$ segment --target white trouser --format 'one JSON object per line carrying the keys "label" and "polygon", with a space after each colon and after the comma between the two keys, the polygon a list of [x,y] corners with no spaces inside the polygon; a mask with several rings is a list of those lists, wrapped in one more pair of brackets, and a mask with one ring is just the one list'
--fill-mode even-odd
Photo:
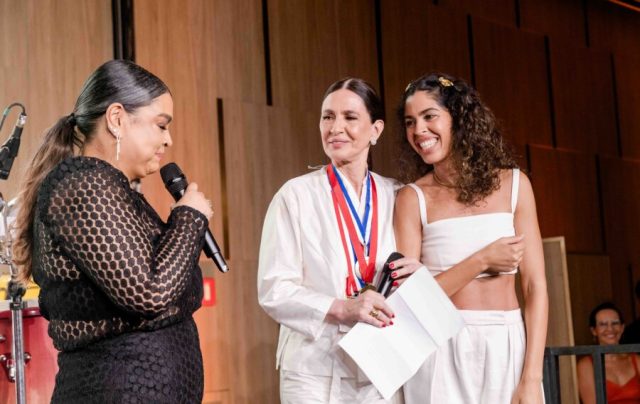
{"label": "white trouser", "polygon": [[459,311],[465,321],[466,325],[462,331],[431,355],[419,370],[416,375],[405,384],[404,390],[406,404],[438,404],[442,403],[453,404],[509,404],[520,379],[523,366],[526,343],[526,337],[520,309],[508,311],[497,311],[463,310]]}
{"label": "white trouser", "polygon": [[316,376],[303,374],[296,372],[280,370],[280,399],[282,404],[360,404],[402,404],[402,392],[398,393],[388,401],[384,400],[378,391],[369,381],[361,383],[357,382],[355,378],[334,378],[330,376]]}

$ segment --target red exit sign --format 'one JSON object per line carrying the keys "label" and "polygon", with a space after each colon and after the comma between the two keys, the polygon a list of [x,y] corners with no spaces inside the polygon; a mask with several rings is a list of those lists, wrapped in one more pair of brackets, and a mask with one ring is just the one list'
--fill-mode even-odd
{"label": "red exit sign", "polygon": [[215,306],[216,302],[216,295],[215,282],[214,278],[210,277],[203,277],[203,295],[202,306]]}

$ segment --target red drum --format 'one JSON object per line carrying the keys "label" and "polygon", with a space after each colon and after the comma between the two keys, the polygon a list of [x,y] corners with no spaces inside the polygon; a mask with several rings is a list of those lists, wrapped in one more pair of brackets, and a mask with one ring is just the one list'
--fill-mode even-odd
{"label": "red drum", "polygon": [[[25,352],[30,355],[30,359],[25,365],[26,401],[30,404],[50,403],[55,383],[55,376],[58,370],[57,363],[57,351],[53,346],[52,340],[47,333],[48,321],[41,316],[38,308],[28,308],[23,310],[23,328]],[[0,342],[0,353],[11,358],[12,336],[11,311],[2,311],[0,315],[0,335],[6,338],[4,342]],[[5,367],[5,363],[0,363],[0,402],[5,403],[16,402],[15,383],[9,381]]]}

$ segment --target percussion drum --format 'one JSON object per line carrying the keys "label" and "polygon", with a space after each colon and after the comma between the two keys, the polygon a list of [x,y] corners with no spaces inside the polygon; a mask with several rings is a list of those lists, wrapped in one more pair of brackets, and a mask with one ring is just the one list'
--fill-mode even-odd
{"label": "percussion drum", "polygon": [[[23,310],[23,328],[26,365],[25,369],[26,401],[31,404],[49,403],[53,392],[57,367],[57,351],[53,346],[52,340],[47,333],[48,321],[41,316],[37,304],[37,300],[30,299],[25,301],[27,308]],[[12,337],[11,310],[0,311],[0,359],[5,358],[5,360],[0,362],[0,402],[5,403],[16,402],[15,389],[15,383],[10,381],[8,376],[6,359],[12,359],[11,349]],[[0,307],[4,304],[6,310],[8,301],[1,301]]]}

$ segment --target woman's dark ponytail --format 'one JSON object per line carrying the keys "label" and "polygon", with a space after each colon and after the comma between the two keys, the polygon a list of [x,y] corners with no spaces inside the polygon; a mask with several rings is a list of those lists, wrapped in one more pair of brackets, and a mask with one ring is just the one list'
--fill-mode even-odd
{"label": "woman's dark ponytail", "polygon": [[46,131],[43,143],[37,151],[25,175],[19,199],[20,209],[17,216],[15,227],[17,231],[17,236],[13,245],[14,261],[20,267],[19,278],[21,282],[26,283],[31,275],[31,267],[32,259],[31,255],[33,244],[33,224],[35,213],[35,204],[39,187],[45,176],[58,164],[66,158],[74,155],[74,147],[77,143],[77,138],[75,132],[75,121],[67,116],[61,118],[50,128]]}

